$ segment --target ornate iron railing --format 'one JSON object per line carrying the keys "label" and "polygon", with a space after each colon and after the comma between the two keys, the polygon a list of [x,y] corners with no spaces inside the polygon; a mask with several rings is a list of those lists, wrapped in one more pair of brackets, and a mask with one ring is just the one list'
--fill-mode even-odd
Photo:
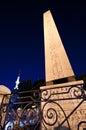
{"label": "ornate iron railing", "polygon": [[[80,116],[77,114],[77,110],[83,114],[80,114],[86,116],[86,114],[81,112],[85,111],[86,108],[83,109],[83,110],[80,108],[82,105],[86,100],[86,96],[85,92],[82,87],[82,85],[74,86],[76,85],[70,85],[72,86],[54,88],[50,88],[45,90],[41,89],[42,90],[35,90],[19,92],[11,93],[13,94],[4,95],[0,106],[0,130],[74,130],[71,125],[71,121],[74,116]],[[78,122],[76,122],[76,130],[81,130],[81,126],[83,126],[83,130],[86,128],[86,120],[84,117],[83,119],[85,120],[78,120]],[[67,112],[66,108],[66,104],[63,103],[75,102],[77,99],[77,103],[73,104],[74,107],[69,111]],[[80,117],[76,117],[74,118],[78,118]]]}
{"label": "ornate iron railing", "polygon": [[83,88],[83,85],[79,84],[81,85],[62,86],[58,87],[54,86],[43,90],[42,92],[42,96],[41,100],[42,102],[42,110],[41,108],[42,114],[42,130],[82,130],[86,129],[86,97],[86,93]]}
{"label": "ornate iron railing", "polygon": [[1,102],[0,111],[0,130],[18,130],[22,129],[27,130],[39,130],[40,128],[40,91],[38,90],[33,90],[35,91],[31,90],[33,91],[30,91],[16,92],[9,95],[3,95],[2,104]]}

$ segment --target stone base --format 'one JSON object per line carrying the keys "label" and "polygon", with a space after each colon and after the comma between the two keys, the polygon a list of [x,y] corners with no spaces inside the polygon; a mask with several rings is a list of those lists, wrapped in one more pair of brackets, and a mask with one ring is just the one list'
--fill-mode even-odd
{"label": "stone base", "polygon": [[42,96],[41,109],[43,113],[43,117],[41,125],[41,130],[47,130],[45,129],[52,130],[82,130],[86,128],[86,109],[85,94],[82,87],[83,86],[83,82],[82,80],[80,81],[74,81],[67,83],[60,84],[47,86],[41,87],[40,88],[42,92]]}

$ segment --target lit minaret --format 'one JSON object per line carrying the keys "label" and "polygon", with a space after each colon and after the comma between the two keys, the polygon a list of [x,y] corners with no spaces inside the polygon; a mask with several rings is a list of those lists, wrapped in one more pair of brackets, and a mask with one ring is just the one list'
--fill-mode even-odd
{"label": "lit minaret", "polygon": [[19,72],[17,79],[15,83],[16,83],[15,87],[13,88],[16,89],[18,90],[19,89],[18,86],[20,82],[20,74]]}

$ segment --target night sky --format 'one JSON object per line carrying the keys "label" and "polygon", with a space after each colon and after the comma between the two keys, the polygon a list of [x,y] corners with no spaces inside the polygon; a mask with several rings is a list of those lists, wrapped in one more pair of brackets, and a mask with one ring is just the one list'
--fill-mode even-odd
{"label": "night sky", "polygon": [[29,0],[29,3],[25,1],[18,1],[13,3],[13,1],[10,2],[0,3],[0,82],[1,86],[2,84],[13,90],[18,73],[20,72],[21,76],[21,81],[28,80],[29,78],[33,82],[41,78],[45,78],[44,53],[44,44],[43,23],[43,13],[48,10],[50,10],[52,14],[57,27],[61,37],[63,43],[74,71],[75,75],[86,74],[86,57],[85,59],[86,53],[86,8],[85,6],[86,4],[82,2],[82,3],[76,0],[76,2],[73,2],[73,0],[69,0],[69,2],[65,0]]}

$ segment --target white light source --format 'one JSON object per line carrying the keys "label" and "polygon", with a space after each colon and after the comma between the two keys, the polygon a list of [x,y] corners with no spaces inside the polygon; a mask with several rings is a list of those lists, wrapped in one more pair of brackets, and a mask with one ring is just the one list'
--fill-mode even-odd
{"label": "white light source", "polygon": [[20,82],[20,74],[19,74],[15,83],[16,83],[15,87],[13,88],[18,90],[19,89],[18,86]]}

